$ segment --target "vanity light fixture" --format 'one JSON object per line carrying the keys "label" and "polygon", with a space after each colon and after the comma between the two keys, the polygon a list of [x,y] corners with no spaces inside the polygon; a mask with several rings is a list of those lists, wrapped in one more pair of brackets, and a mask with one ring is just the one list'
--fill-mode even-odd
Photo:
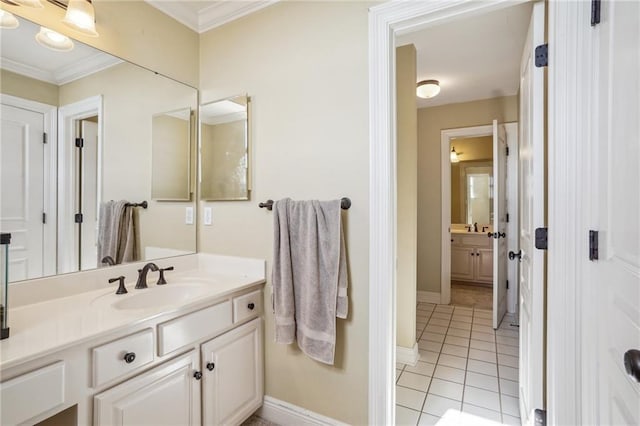
{"label": "vanity light fixture", "polygon": [[95,10],[90,0],[69,0],[65,16],[62,22],[69,27],[85,35],[97,37],[100,35],[96,32],[95,23]]}
{"label": "vanity light fixture", "polygon": [[41,27],[39,33],[35,37],[38,43],[47,48],[57,51],[69,51],[73,49],[74,45],[70,38],[45,27]]}
{"label": "vanity light fixture", "polygon": [[440,93],[440,86],[438,80],[422,80],[417,85],[416,92],[417,96],[421,98],[426,99],[432,98],[436,96]]}
{"label": "vanity light fixture", "polygon": [[452,163],[456,163],[460,161],[458,157],[458,155],[456,151],[455,152],[455,147],[452,147],[452,149],[450,155],[450,160]]}
{"label": "vanity light fixture", "polygon": [[19,22],[16,17],[12,14],[3,10],[0,9],[0,28],[7,29],[13,29],[18,27],[19,26]]}

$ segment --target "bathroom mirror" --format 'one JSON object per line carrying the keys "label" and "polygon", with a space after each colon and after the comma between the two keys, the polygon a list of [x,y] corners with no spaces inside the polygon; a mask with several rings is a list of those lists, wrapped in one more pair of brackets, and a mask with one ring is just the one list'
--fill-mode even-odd
{"label": "bathroom mirror", "polygon": [[191,145],[192,133],[192,112],[190,108],[184,108],[154,115],[152,121],[152,199],[160,201],[189,201],[191,195],[190,186],[190,168],[192,152]]}
{"label": "bathroom mirror", "polygon": [[245,95],[204,104],[200,106],[200,196],[202,200],[209,201],[234,200],[248,200],[250,192],[249,163],[249,149],[250,145],[249,128],[249,110],[250,98]]}
{"label": "bathroom mirror", "polygon": [[490,135],[486,137],[471,137],[454,139],[450,145],[450,150],[455,149],[459,161],[451,163],[451,220],[453,224],[470,224],[477,223],[481,226],[491,224],[493,216],[493,139]]}
{"label": "bathroom mirror", "polygon": [[[190,112],[197,111],[197,89],[69,39],[56,51],[44,46],[34,37],[42,30],[40,26],[19,17],[18,28],[0,30],[0,89],[2,132],[0,137],[0,231],[12,233],[10,257],[10,282],[107,266],[112,263],[155,259],[196,252],[196,229],[193,219],[195,205],[191,192],[196,180],[192,165],[195,160],[195,125],[190,135],[187,130]],[[163,155],[171,142],[158,140],[157,147],[153,135],[154,119],[161,116],[187,118],[180,126],[181,140],[171,145],[172,155]],[[176,187],[162,186],[175,179]]]}

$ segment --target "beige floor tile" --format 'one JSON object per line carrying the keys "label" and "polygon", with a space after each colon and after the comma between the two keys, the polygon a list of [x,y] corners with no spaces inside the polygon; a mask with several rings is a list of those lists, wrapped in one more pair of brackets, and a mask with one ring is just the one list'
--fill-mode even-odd
{"label": "beige floor tile", "polygon": [[435,395],[428,394],[422,411],[436,416],[442,416],[448,409],[461,410],[461,402]]}
{"label": "beige floor tile", "polygon": [[481,333],[472,331],[471,337],[472,339],[484,341],[489,342],[495,342],[495,338],[494,334],[485,333]]}
{"label": "beige floor tile", "polygon": [[497,344],[497,352],[503,354],[514,356],[519,356],[519,348],[514,346],[505,345],[499,344]]}
{"label": "beige floor tile", "polygon": [[473,405],[484,408],[499,412],[500,410],[500,403],[499,394],[494,392],[468,386],[465,386],[464,393],[464,403],[472,404]]}
{"label": "beige floor tile", "polygon": [[420,357],[420,361],[426,362],[434,364],[437,363],[437,360],[439,356],[439,352],[435,352],[426,350],[419,350]]}
{"label": "beige floor tile", "polygon": [[435,364],[433,363],[418,361],[416,366],[407,365],[403,371],[428,376],[432,376],[435,368]]}
{"label": "beige floor tile", "polygon": [[518,368],[519,366],[519,358],[517,357],[512,356],[498,353],[498,364],[503,365],[505,365],[514,368]]}
{"label": "beige floor tile", "polygon": [[478,373],[492,376],[497,377],[497,365],[494,363],[490,363],[473,359],[469,359],[467,365],[467,371],[472,371]]}
{"label": "beige floor tile", "polygon": [[499,377],[502,378],[509,380],[516,381],[516,383],[519,379],[519,374],[518,369],[502,365],[501,365],[497,368],[499,368]]}
{"label": "beige floor tile", "polygon": [[472,327],[471,323],[452,320],[448,328],[452,328],[466,330],[470,331]]}
{"label": "beige floor tile", "polygon": [[434,371],[433,377],[445,380],[463,384],[465,379],[465,371],[463,370],[445,366],[441,365],[437,365]]}
{"label": "beige floor tile", "polygon": [[518,397],[519,393],[518,388],[518,382],[516,381],[509,380],[502,378],[500,378],[500,392],[503,394],[514,397]]}
{"label": "beige floor tile", "polygon": [[432,394],[456,400],[462,401],[463,390],[464,386],[461,384],[457,383],[434,378],[429,389],[429,394]]}
{"label": "beige floor tile", "polygon": [[416,426],[418,422],[420,415],[420,411],[412,410],[396,404],[396,415],[395,424],[399,426]]}
{"label": "beige floor tile", "polygon": [[466,385],[491,391],[494,392],[498,392],[499,389],[497,377],[482,374],[470,371],[467,371],[465,383]]}
{"label": "beige floor tile", "polygon": [[467,338],[458,337],[454,336],[447,336],[445,339],[445,343],[455,345],[467,347],[469,346],[469,339]]}
{"label": "beige floor tile", "polygon": [[473,339],[473,335],[472,338],[470,342],[470,347],[476,349],[495,352],[496,348],[496,347],[495,343],[478,340]]}
{"label": "beige floor tile", "polygon": [[471,333],[469,330],[465,330],[456,328],[452,328],[450,327],[447,333],[448,336],[454,336],[458,337],[469,338]]}
{"label": "beige floor tile", "polygon": [[431,378],[431,377],[424,375],[417,374],[405,371],[403,371],[398,380],[397,384],[402,386],[423,392],[427,392]]}
{"label": "beige floor tile", "polygon": [[501,422],[501,417],[500,413],[495,411],[473,405],[464,402],[463,407],[463,412],[488,420],[495,422]]}
{"label": "beige floor tile", "polygon": [[519,406],[519,402],[518,398],[517,398],[502,394],[501,397],[502,413],[516,417],[520,417]]}
{"label": "beige floor tile", "polygon": [[446,344],[444,344],[442,348],[442,352],[443,354],[454,355],[454,356],[466,358],[468,354],[468,350],[466,347],[454,345]]}
{"label": "beige floor tile", "polygon": [[400,386],[396,386],[396,401],[397,405],[399,405],[416,410],[420,411],[424,402],[426,394],[418,391]]}
{"label": "beige floor tile", "polygon": [[488,362],[493,363],[497,362],[496,361],[496,353],[494,352],[485,351],[477,349],[471,348],[469,352],[469,358],[472,359]]}
{"label": "beige floor tile", "polygon": [[516,347],[520,346],[519,345],[519,340],[520,339],[503,336],[498,335],[497,337],[496,335],[496,340],[498,344],[508,345]]}
{"label": "beige floor tile", "polygon": [[463,370],[466,368],[467,363],[467,359],[461,357],[445,354],[441,354],[438,361],[438,365],[442,365]]}
{"label": "beige floor tile", "polygon": [[434,341],[440,343],[444,342],[445,336],[445,335],[428,331],[425,331],[420,339]]}
{"label": "beige floor tile", "polygon": [[420,418],[418,424],[418,426],[435,426],[440,420],[440,416],[434,416],[430,414],[426,413],[421,413]]}

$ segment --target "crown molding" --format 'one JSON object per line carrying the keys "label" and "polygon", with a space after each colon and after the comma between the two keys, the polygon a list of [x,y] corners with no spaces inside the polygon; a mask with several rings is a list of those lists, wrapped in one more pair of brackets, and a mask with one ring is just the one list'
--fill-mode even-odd
{"label": "crown molding", "polygon": [[51,72],[47,71],[6,58],[2,58],[0,64],[0,68],[7,70],[11,72],[25,76],[37,80],[42,81],[53,84],[58,84],[56,80],[55,75]]}

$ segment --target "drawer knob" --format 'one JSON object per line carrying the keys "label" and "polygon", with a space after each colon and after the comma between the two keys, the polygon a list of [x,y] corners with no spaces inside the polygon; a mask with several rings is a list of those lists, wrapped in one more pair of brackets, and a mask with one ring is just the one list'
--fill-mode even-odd
{"label": "drawer knob", "polygon": [[247,306],[247,307],[249,310],[253,310],[255,308],[255,304],[253,303],[249,303]]}
{"label": "drawer knob", "polygon": [[194,374],[194,378],[197,380],[200,380],[202,377],[202,373],[200,371],[196,371]]}
{"label": "drawer knob", "polygon": [[206,368],[210,371],[213,371],[215,367],[215,363],[211,362],[210,362],[206,364]]}
{"label": "drawer knob", "polygon": [[125,354],[123,358],[126,363],[129,364],[135,361],[136,355],[134,352],[129,352]]}

